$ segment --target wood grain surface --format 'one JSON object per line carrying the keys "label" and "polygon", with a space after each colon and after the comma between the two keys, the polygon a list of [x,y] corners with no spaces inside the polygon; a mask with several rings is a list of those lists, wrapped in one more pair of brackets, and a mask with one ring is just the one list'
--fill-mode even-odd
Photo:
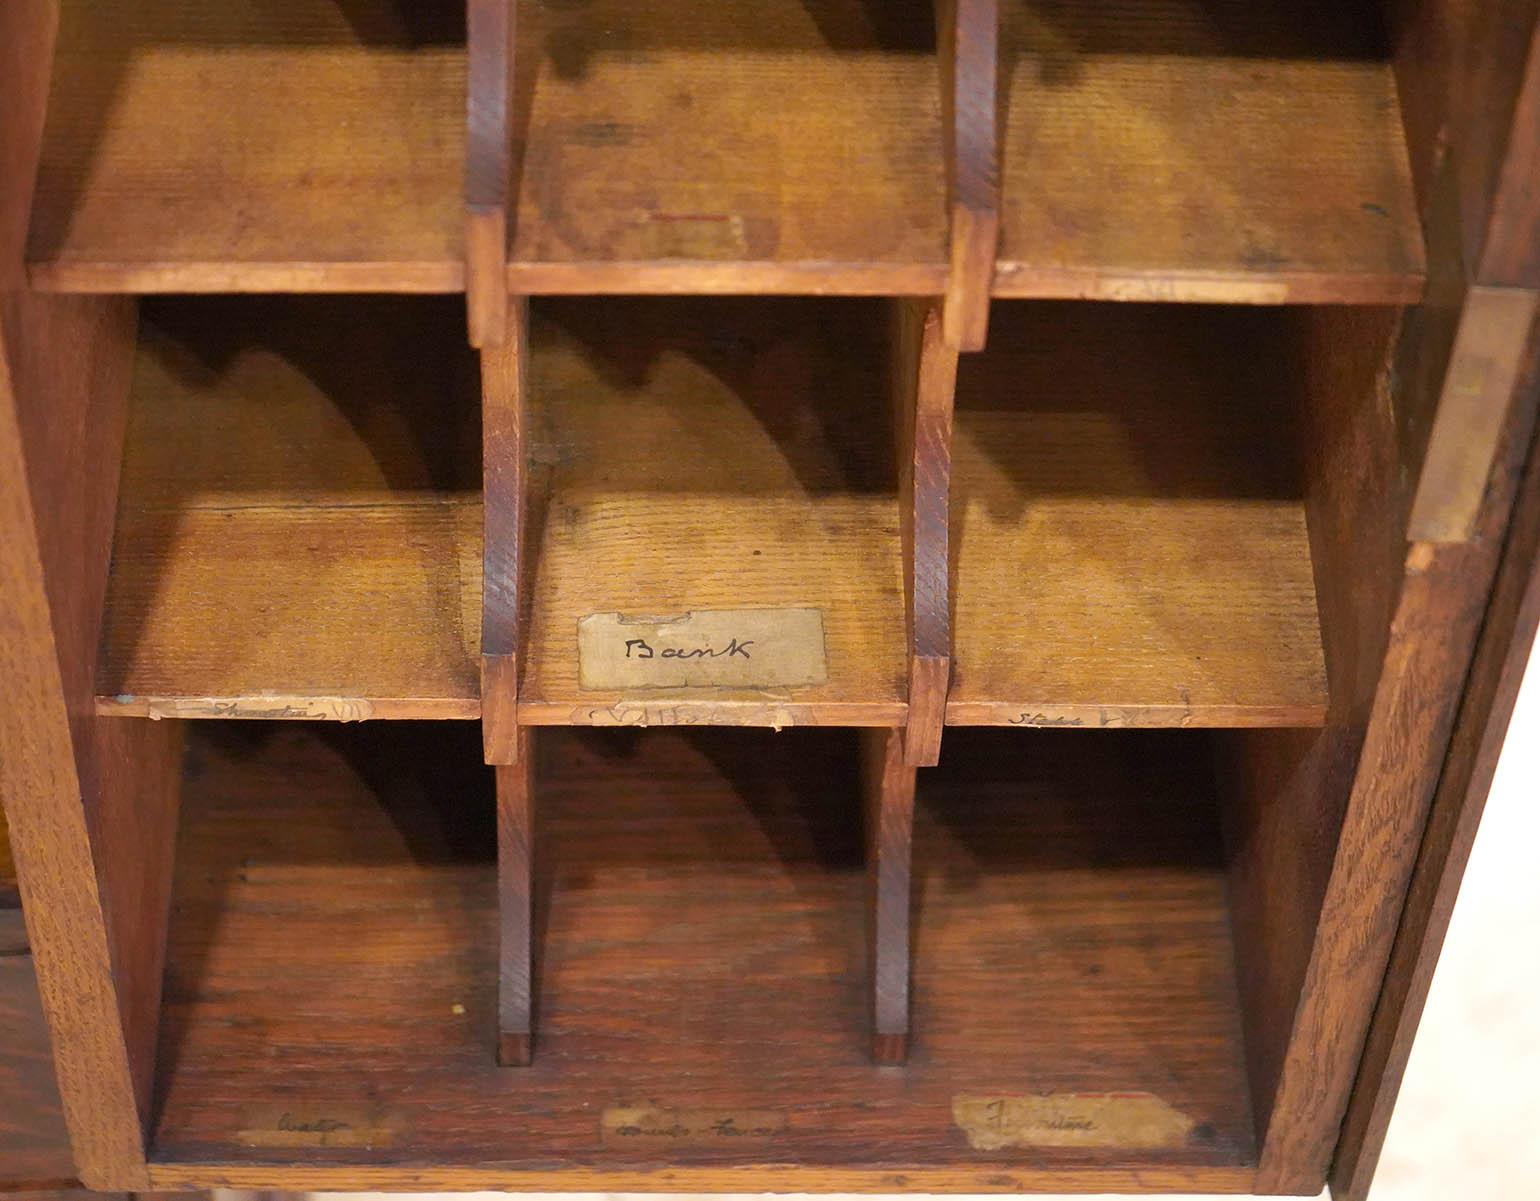
{"label": "wood grain surface", "polygon": [[826,292],[939,295],[945,287],[948,257],[940,77],[929,0],[900,0],[875,6],[856,0],[813,0],[792,6],[773,0],[686,0],[665,6],[594,0],[583,4],[523,5],[518,12],[514,117],[516,186],[509,285],[513,292]]}
{"label": "wood grain surface", "polygon": [[0,907],[0,1193],[60,1188],[72,1182],[76,1175],[54,1072],[51,1045],[19,909]]}
{"label": "wood grain surface", "polygon": [[364,717],[402,715],[476,718],[480,710],[476,652],[481,606],[479,432],[475,357],[466,347],[459,305],[433,299],[288,297],[155,302],[147,310],[134,369],[129,433],[98,689],[103,711],[120,715]]}
{"label": "wood grain surface", "polygon": [[[496,908],[491,785],[473,730],[452,725],[327,727],[207,723],[194,727],[161,1061],[164,1104],[152,1154],[160,1184],[262,1179],[357,1181],[387,1188],[432,1182],[602,1181],[645,1186],[751,1178],[793,1186],[914,1181],[973,1187],[1245,1188],[1253,1150],[1207,741],[1201,733],[953,732],[942,767],[924,776],[916,816],[915,1037],[902,1074],[869,1063],[861,807],[854,737],[830,731],[553,731],[542,733],[536,896],[540,1046],[530,1068],[500,1072],[489,1053],[496,1025]],[[1193,1121],[1187,1141],[1164,1149],[1031,1147],[975,1150],[952,1116],[957,1094],[1152,1093]],[[777,1114],[785,1123],[756,1147],[724,1134],[656,1141],[605,1134],[604,1111],[637,1105],[689,1115]]]}
{"label": "wood grain surface", "polygon": [[1389,56],[1355,6],[1312,0],[1256,4],[1246,0],[1002,0],[1003,188],[1000,258],[995,277],[996,295],[1270,303],[1306,302],[1411,303],[1420,297],[1424,263],[1420,229]]}
{"label": "wood grain surface", "polygon": [[[528,453],[531,465],[529,627],[520,691],[519,720],[532,724],[711,723],[897,725],[904,721],[907,665],[896,446],[886,397],[889,350],[885,310],[873,301],[756,299],[660,300],[550,300],[533,305]],[[578,621],[597,612],[661,618],[701,610],[779,607],[821,609],[826,640],[827,684],[753,691],[705,688],[619,692],[579,687]]]}
{"label": "wood grain surface", "polygon": [[1327,692],[1301,486],[1290,460],[1290,396],[1283,370],[1294,348],[1287,325],[1269,310],[996,304],[989,350],[962,360],[958,387],[953,479],[954,677],[947,710],[949,724],[1076,725],[1319,725],[1325,718]]}
{"label": "wood grain surface", "polygon": [[29,249],[32,283],[41,288],[88,291],[458,291],[464,287],[465,7],[456,0],[427,0],[404,7],[391,0],[296,0],[276,5],[257,0],[143,0],[129,5],[64,0],[60,41]]}

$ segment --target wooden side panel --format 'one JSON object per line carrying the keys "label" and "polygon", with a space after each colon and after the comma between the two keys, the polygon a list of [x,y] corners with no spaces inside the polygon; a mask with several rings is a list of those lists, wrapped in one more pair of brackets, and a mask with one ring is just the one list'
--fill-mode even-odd
{"label": "wooden side panel", "polygon": [[999,21],[998,0],[937,0],[938,52],[941,60],[943,132],[947,165],[950,276],[943,311],[943,328],[948,345],[965,350],[981,350],[987,338],[990,297],[999,240],[1000,193],[998,101]]}
{"label": "wooden side panel", "polygon": [[1259,1167],[1258,1192],[1311,1192],[1322,1184],[1339,1131],[1392,944],[1490,586],[1514,494],[1518,463],[1534,425],[1534,395],[1530,389],[1511,407],[1473,537],[1467,544],[1409,543],[1382,666],[1330,870],[1278,1084]]}
{"label": "wooden side panel", "polygon": [[872,987],[872,1058],[879,1065],[900,1066],[907,1057],[910,1031],[912,879],[913,837],[916,770],[906,762],[903,733],[894,729],[862,731],[865,777],[869,959]]}
{"label": "wooden side panel", "polygon": [[[1540,618],[1540,442],[1532,441],[1524,482],[1448,754],[1417,859],[1400,924],[1331,1170],[1331,1188],[1338,1201],[1362,1201],[1367,1196],[1463,875],[1497,765]],[[1537,382],[1533,364],[1520,395],[1532,395]]]}
{"label": "wooden side panel", "polygon": [[530,731],[526,728],[517,732],[517,763],[497,768],[498,902],[500,936],[498,1013],[499,1017],[498,1062],[503,1066],[526,1066],[532,1061],[534,1028],[533,826],[534,776]]}
{"label": "wooden side panel", "polygon": [[55,1079],[50,1044],[20,910],[0,907],[0,1194],[65,1186],[74,1181],[75,1170]]}
{"label": "wooden side panel", "polygon": [[950,499],[952,423],[959,353],[946,340],[944,309],[928,302],[900,302],[895,357],[901,488],[900,502],[909,644],[909,693],[905,755],[911,765],[934,765],[938,760],[951,672]]}
{"label": "wooden side panel", "polygon": [[521,621],[522,541],[526,495],[525,448],[528,378],[528,301],[518,297],[507,309],[508,326],[495,344],[482,350],[483,422],[483,499],[482,710],[484,753],[488,764],[516,763],[519,749],[517,709]]}
{"label": "wooden side panel", "polygon": [[469,0],[467,12],[468,106],[466,177],[466,283],[468,322],[473,347],[500,346],[509,326],[509,299],[506,284],[512,154],[510,123],[515,29],[513,0]]}

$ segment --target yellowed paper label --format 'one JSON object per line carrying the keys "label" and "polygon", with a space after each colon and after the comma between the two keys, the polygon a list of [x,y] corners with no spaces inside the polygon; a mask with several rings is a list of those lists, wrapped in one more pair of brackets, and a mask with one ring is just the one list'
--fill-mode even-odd
{"label": "yellowed paper label", "polygon": [[953,1098],[953,1119],[974,1149],[987,1151],[1036,1147],[1110,1147],[1150,1149],[1186,1146],[1195,1122],[1155,1095],[1141,1092],[1115,1093],[1054,1093],[1020,1096],[958,1095]]}
{"label": "yellowed paper label", "polygon": [[601,1118],[603,1141],[608,1144],[622,1143],[668,1145],[702,1144],[748,1146],[767,1142],[783,1132],[787,1124],[785,1114],[777,1111],[754,1110],[673,1109],[650,1107],[609,1107],[604,1110]]}
{"label": "yellowed paper label", "polygon": [[592,614],[580,620],[578,628],[580,686],[586,690],[709,688],[764,689],[822,684],[828,680],[822,610],[810,608],[761,608],[725,610],[700,610],[673,617],[629,616],[617,613]]}
{"label": "yellowed paper label", "polygon": [[365,1148],[389,1146],[396,1141],[395,1123],[375,1108],[324,1104],[297,1104],[292,1106],[267,1107],[251,1115],[238,1137],[242,1144],[252,1147],[318,1147]]}

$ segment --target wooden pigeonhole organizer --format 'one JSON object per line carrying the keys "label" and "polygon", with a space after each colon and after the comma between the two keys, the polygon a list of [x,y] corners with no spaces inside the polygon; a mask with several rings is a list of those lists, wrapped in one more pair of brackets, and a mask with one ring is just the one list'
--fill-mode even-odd
{"label": "wooden pigeonhole organizer", "polygon": [[4,802],[80,1178],[102,1190],[257,1188],[989,1191],[1364,1192],[1511,689],[1510,641],[1527,647],[1539,496],[1515,510],[1533,434],[1540,100],[1534,0],[937,0],[470,0],[7,0],[0,8],[0,586]]}

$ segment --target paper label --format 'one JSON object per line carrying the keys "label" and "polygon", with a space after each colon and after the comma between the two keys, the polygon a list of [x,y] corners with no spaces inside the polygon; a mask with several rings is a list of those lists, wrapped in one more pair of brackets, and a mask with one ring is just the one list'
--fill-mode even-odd
{"label": "paper label", "polygon": [[1156,1095],[1139,1092],[1120,1093],[1055,1093],[1019,1096],[958,1095],[953,1098],[953,1119],[974,1149],[987,1151],[1036,1147],[1113,1147],[1129,1149],[1179,1148],[1186,1145],[1195,1123]]}
{"label": "paper label", "polygon": [[784,1113],[766,1110],[742,1110],[674,1109],[651,1107],[610,1107],[603,1111],[601,1122],[604,1143],[619,1143],[669,1145],[701,1144],[745,1146],[765,1143],[785,1130],[787,1125]]}
{"label": "paper label", "polygon": [[816,685],[827,681],[822,610],[810,608],[763,608],[759,609],[704,610],[663,618],[600,613],[581,618],[578,627],[580,686],[586,690],[710,688],[762,689]]}

